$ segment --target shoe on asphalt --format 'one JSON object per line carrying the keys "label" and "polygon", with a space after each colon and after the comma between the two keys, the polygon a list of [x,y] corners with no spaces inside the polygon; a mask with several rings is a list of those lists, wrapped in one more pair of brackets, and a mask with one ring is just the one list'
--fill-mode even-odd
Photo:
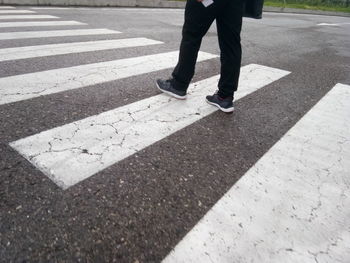
{"label": "shoe on asphalt", "polygon": [[158,89],[163,92],[175,98],[183,100],[186,99],[186,91],[177,90],[173,85],[173,80],[171,79],[166,80],[158,79],[157,78],[156,82]]}
{"label": "shoe on asphalt", "polygon": [[222,98],[218,95],[217,91],[216,93],[212,95],[206,96],[206,102],[217,107],[222,111],[226,113],[230,113],[233,112],[234,109],[233,104],[233,99],[232,97]]}

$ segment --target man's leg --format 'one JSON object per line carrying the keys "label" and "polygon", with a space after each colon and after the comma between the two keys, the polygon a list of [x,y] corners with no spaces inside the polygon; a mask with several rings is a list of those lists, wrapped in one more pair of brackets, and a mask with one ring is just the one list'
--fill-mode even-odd
{"label": "man's leg", "polygon": [[220,57],[221,61],[221,76],[218,85],[219,90],[218,95],[222,98],[233,97],[235,91],[237,90],[240,71],[242,53],[240,40],[240,34],[242,26],[243,4],[243,0],[229,0],[223,9],[220,10],[216,18],[217,26],[218,36],[221,53]]}
{"label": "man's leg", "polygon": [[216,9],[215,4],[205,8],[202,3],[201,3],[196,0],[187,0],[185,12],[185,21],[182,32],[182,39],[180,47],[180,51],[178,63],[174,70],[172,74],[173,78],[173,84],[175,89],[186,91],[193,77],[195,69],[195,66],[202,39],[210,27],[215,18]]}

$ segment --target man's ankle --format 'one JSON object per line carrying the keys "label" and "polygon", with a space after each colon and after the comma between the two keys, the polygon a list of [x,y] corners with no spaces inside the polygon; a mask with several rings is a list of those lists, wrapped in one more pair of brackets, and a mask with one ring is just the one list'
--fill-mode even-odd
{"label": "man's ankle", "polygon": [[228,94],[221,93],[219,90],[218,95],[220,98],[221,99],[225,100],[226,99],[232,99],[233,100],[234,95],[232,94],[228,95]]}
{"label": "man's ankle", "polygon": [[172,80],[172,85],[176,90],[183,91],[187,91],[189,84],[186,84],[180,81],[178,81],[173,75]]}

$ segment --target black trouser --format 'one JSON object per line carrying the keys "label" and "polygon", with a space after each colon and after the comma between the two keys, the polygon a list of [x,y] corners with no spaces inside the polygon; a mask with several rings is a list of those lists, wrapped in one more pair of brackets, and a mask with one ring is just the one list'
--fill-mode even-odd
{"label": "black trouser", "polygon": [[221,52],[220,56],[221,64],[221,76],[218,84],[219,92],[219,96],[224,97],[232,96],[237,89],[241,62],[241,52],[240,35],[242,24],[243,0],[214,0],[215,3],[205,8],[202,3],[195,0],[187,0],[185,12],[185,22],[183,27],[181,44],[180,49],[179,61],[172,74],[174,81],[175,88],[182,90],[187,90],[190,82],[193,77],[198,53],[201,43],[203,37],[209,29],[214,20],[216,19],[218,38]]}

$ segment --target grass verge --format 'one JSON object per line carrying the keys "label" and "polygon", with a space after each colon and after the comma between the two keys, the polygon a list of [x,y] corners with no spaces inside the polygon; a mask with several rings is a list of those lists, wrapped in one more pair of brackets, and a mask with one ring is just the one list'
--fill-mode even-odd
{"label": "grass verge", "polygon": [[[350,7],[329,6],[319,5],[311,5],[304,3],[288,3],[284,4],[282,1],[278,2],[275,0],[276,1],[271,1],[265,0],[264,3],[265,6],[277,7],[286,8],[293,8],[311,10],[330,11],[337,12],[341,12],[350,13]],[[187,1],[185,0],[174,0],[177,1]]]}
{"label": "grass verge", "polygon": [[278,7],[285,8],[294,8],[312,10],[328,11],[339,12],[343,12],[350,13],[350,7],[339,7],[335,6],[331,7],[329,6],[315,5],[311,5],[298,3],[287,3],[285,4],[281,2],[267,1],[265,1],[264,4],[266,6]]}

